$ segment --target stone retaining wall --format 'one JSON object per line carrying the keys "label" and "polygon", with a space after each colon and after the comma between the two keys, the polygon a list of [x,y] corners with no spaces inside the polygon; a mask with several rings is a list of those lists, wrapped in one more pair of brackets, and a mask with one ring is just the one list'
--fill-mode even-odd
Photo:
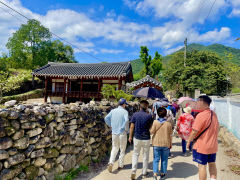
{"label": "stone retaining wall", "polygon": [[[66,105],[53,105],[49,104],[35,105],[16,105],[7,109],[0,109],[0,180],[12,179],[16,180],[21,179],[34,179],[41,180],[54,178],[54,174],[58,174],[66,172],[80,164],[87,164],[93,160],[97,160],[102,156],[107,153],[111,143],[111,134],[110,129],[104,124],[104,116],[117,104],[106,102],[89,105],[81,105],[77,103]],[[130,115],[137,110],[137,105],[133,103],[128,108]]]}

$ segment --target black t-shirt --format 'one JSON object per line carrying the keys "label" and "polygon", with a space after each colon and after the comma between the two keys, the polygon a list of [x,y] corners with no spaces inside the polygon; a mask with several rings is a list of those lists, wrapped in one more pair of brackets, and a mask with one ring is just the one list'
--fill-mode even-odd
{"label": "black t-shirt", "polygon": [[142,110],[141,111],[134,113],[131,120],[131,123],[134,123],[135,126],[134,131],[134,136],[136,139],[143,140],[149,140],[150,138],[150,132],[149,130],[153,122],[153,119],[151,115]]}

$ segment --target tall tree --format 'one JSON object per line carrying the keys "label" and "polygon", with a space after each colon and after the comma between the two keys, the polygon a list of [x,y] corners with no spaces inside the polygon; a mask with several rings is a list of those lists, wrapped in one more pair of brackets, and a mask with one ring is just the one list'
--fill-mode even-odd
{"label": "tall tree", "polygon": [[155,76],[157,76],[160,72],[162,69],[162,61],[163,59],[161,55],[156,51],[155,54],[155,56],[151,62],[152,77],[155,78]]}
{"label": "tall tree", "polygon": [[167,89],[176,90],[178,94],[182,94],[187,91],[193,91],[196,89],[200,89],[204,93],[213,95],[225,95],[227,91],[227,87],[230,87],[229,81],[227,79],[227,72],[225,67],[224,62],[219,56],[214,53],[202,51],[194,51],[187,54],[186,68],[184,67],[183,52],[180,52],[173,54],[169,63],[166,68],[164,75],[164,85]]}
{"label": "tall tree", "polygon": [[147,46],[141,46],[140,57],[141,61],[144,63],[144,67],[146,74],[146,75],[150,75],[150,68],[151,60],[152,60],[148,53],[149,50],[148,50]]}
{"label": "tall tree", "polygon": [[45,64],[47,60],[46,56],[42,56],[42,51],[47,48],[45,47],[50,45],[51,34],[48,29],[41,25],[39,21],[32,19],[34,20],[30,20],[25,24],[21,25],[20,29],[15,32],[12,37],[9,38],[7,45],[6,45],[9,50],[11,57],[12,61],[14,61],[16,67],[21,68],[27,68],[31,69],[36,67],[42,64]]}
{"label": "tall tree", "polygon": [[64,45],[63,42],[59,41],[60,40],[56,40],[51,43],[51,51],[49,55],[49,61],[58,62],[68,63],[72,63],[76,62],[74,58],[74,52],[71,46],[67,45]]}

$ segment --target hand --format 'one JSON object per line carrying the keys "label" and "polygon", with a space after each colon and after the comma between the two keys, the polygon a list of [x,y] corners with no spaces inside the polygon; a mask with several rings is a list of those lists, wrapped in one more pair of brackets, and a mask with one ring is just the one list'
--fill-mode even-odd
{"label": "hand", "polygon": [[170,145],[170,149],[172,149],[172,145]]}
{"label": "hand", "polygon": [[131,143],[132,143],[132,136],[131,138],[130,136],[128,141]]}

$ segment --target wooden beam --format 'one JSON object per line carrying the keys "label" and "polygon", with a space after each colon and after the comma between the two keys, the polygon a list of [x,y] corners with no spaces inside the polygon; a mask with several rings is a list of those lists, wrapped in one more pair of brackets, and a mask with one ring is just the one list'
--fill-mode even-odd
{"label": "wooden beam", "polygon": [[47,101],[47,78],[45,76],[45,87],[44,100],[45,104]]}
{"label": "wooden beam", "polygon": [[65,103],[66,91],[66,77],[64,80],[64,87],[63,100],[62,102]]}

